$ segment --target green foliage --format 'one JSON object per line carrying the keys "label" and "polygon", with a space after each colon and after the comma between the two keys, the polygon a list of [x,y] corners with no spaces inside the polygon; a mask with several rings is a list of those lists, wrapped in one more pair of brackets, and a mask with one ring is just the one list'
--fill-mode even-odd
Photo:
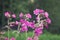
{"label": "green foliage", "polygon": [[[60,40],[60,35],[56,35],[48,33],[46,33],[42,34],[39,38],[39,40]],[[26,37],[25,33],[21,33],[17,38],[17,40],[25,40],[26,39],[25,35]],[[13,37],[15,37],[16,33],[12,34],[13,32],[14,31],[10,31],[9,35],[10,33],[10,38]],[[32,32],[28,32],[27,35],[31,37],[32,36]],[[7,37],[7,32],[3,35],[6,37]]]}

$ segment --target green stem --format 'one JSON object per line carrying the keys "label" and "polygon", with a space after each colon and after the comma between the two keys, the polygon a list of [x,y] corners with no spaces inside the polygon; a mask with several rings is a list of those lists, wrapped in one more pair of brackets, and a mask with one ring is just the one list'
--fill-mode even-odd
{"label": "green stem", "polygon": [[20,32],[19,29],[20,31],[20,26],[21,24],[19,22],[18,27],[17,31],[18,29],[18,31],[15,37],[16,38],[17,38]]}
{"label": "green stem", "polygon": [[22,24],[19,23],[17,31],[18,30],[19,32],[20,29],[20,25]]}
{"label": "green stem", "polygon": [[32,38],[34,35],[34,30],[33,33]]}
{"label": "green stem", "polygon": [[26,40],[27,40],[27,30],[26,32]]}
{"label": "green stem", "polygon": [[8,30],[8,40],[9,40],[9,28]]}
{"label": "green stem", "polygon": [[9,40],[9,18],[8,20],[8,40]]}
{"label": "green stem", "polygon": [[18,32],[15,37],[16,40],[19,35],[19,32]]}

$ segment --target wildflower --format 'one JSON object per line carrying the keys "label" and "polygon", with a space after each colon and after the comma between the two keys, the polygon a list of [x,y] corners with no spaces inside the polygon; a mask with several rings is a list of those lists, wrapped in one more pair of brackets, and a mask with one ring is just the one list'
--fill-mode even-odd
{"label": "wildflower", "polygon": [[13,36],[10,40],[16,40]]}
{"label": "wildflower", "polygon": [[29,22],[28,26],[32,28],[33,30],[35,28],[35,24],[33,22]]}
{"label": "wildflower", "polygon": [[19,23],[20,22],[16,21],[15,24],[18,25]]}
{"label": "wildflower", "polygon": [[8,40],[7,36],[5,39],[6,40]]}
{"label": "wildflower", "polygon": [[36,9],[33,11],[35,15],[38,15],[40,13],[40,9]]}
{"label": "wildflower", "polygon": [[35,36],[38,36],[42,34],[42,29],[41,28],[37,28],[34,30]]}
{"label": "wildflower", "polygon": [[23,32],[28,30],[27,27],[23,27],[22,26],[21,31],[23,31]]}
{"label": "wildflower", "polygon": [[27,26],[24,22],[21,26]]}
{"label": "wildflower", "polygon": [[33,11],[35,15],[38,15],[39,13],[43,14],[44,12],[44,10],[40,9],[36,9]]}
{"label": "wildflower", "polygon": [[34,40],[30,37],[28,37],[27,40]]}
{"label": "wildflower", "polygon": [[38,40],[38,36],[34,36],[33,40]]}
{"label": "wildflower", "polygon": [[28,29],[26,25],[24,24],[22,24],[21,31],[28,31]]}
{"label": "wildflower", "polygon": [[20,19],[20,22],[23,23],[24,23],[25,20],[24,19]]}
{"label": "wildflower", "polygon": [[23,17],[25,15],[21,12],[19,15],[19,17]]}
{"label": "wildflower", "polygon": [[4,16],[5,15],[7,17],[11,17],[11,16],[9,12],[5,12]]}
{"label": "wildflower", "polygon": [[14,14],[12,14],[12,18],[16,18],[16,15]]}
{"label": "wildflower", "polygon": [[32,18],[30,14],[29,13],[27,14],[26,15],[27,18]]}
{"label": "wildflower", "polygon": [[27,20],[21,19],[20,20],[21,23],[26,25],[27,27],[29,24],[29,22]]}
{"label": "wildflower", "polygon": [[48,24],[51,24],[51,19],[49,18],[47,18],[46,21]]}
{"label": "wildflower", "polygon": [[44,15],[47,19],[49,15],[48,12],[45,12]]}
{"label": "wildflower", "polygon": [[40,9],[39,13],[40,11],[40,13],[44,13],[44,10]]}

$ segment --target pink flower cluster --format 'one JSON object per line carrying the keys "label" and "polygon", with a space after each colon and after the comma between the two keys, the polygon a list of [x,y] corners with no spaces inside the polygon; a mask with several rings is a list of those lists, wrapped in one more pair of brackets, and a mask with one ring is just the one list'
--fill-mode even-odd
{"label": "pink flower cluster", "polygon": [[42,15],[46,18],[46,22],[49,24],[51,24],[51,18],[50,20],[48,12],[43,11],[45,10],[40,9],[36,9],[33,11],[35,15],[37,15],[36,19],[39,20],[43,17],[40,17],[39,18],[39,13],[40,15],[41,16]]}
{"label": "pink flower cluster", "polygon": [[32,39],[32,37],[28,37],[27,40],[38,40],[38,36],[34,36]]}
{"label": "pink flower cluster", "polygon": [[33,11],[35,15],[39,15],[37,14],[42,13],[45,11],[41,9],[37,9]]}
{"label": "pink flower cluster", "polygon": [[34,30],[35,36],[38,36],[42,34],[42,30],[44,29],[41,28],[37,28]]}
{"label": "pink flower cluster", "polygon": [[4,15],[8,18],[13,17],[11,18],[16,18],[16,15],[14,14],[11,15],[11,13],[7,12],[6,11]]}
{"label": "pink flower cluster", "polygon": [[[37,16],[36,18],[37,22],[36,24],[34,20],[32,21],[27,20],[32,18],[32,17],[30,13],[25,14],[25,15],[21,12],[19,15],[20,20],[18,21],[17,21],[10,23],[10,26],[14,26],[11,24],[18,25],[19,25],[20,22],[20,27],[21,25],[20,30],[20,31],[24,31],[22,32],[28,31],[28,29],[29,27],[33,29],[34,29],[34,37],[33,38],[29,37],[28,38],[27,40],[38,40],[39,34],[40,36],[43,32],[43,28],[45,25],[48,29],[48,24],[51,24],[51,18],[50,20],[48,12],[43,11],[45,10],[40,9],[36,9],[32,12]],[[9,17],[12,18],[16,18],[16,14],[10,14],[9,12],[5,12],[5,15],[8,19]],[[9,39],[12,40],[16,40],[13,38]]]}

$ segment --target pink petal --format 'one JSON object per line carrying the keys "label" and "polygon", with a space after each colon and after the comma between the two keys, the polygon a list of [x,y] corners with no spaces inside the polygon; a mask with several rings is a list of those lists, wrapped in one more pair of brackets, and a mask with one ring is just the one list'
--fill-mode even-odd
{"label": "pink petal", "polygon": [[11,17],[9,12],[5,12],[4,16],[5,15],[7,17]]}
{"label": "pink petal", "polygon": [[13,36],[10,40],[16,40]]}
{"label": "pink petal", "polygon": [[34,36],[33,40],[38,40],[38,36]]}
{"label": "pink petal", "polygon": [[19,15],[19,17],[23,17],[25,15],[21,12]]}
{"label": "pink petal", "polygon": [[43,13],[45,11],[41,9],[40,8],[40,13]]}
{"label": "pink petal", "polygon": [[7,36],[5,39],[6,40],[8,40]]}
{"label": "pink petal", "polygon": [[46,22],[49,24],[51,24],[51,19],[49,18],[47,18]]}
{"label": "pink petal", "polygon": [[25,15],[27,16],[25,17],[29,18],[33,18],[32,17],[29,13]]}
{"label": "pink petal", "polygon": [[19,23],[18,21],[15,22],[17,26]]}
{"label": "pink petal", "polygon": [[49,15],[48,12],[45,12],[44,15],[47,19]]}
{"label": "pink petal", "polygon": [[12,18],[16,18],[16,15],[14,14],[12,14]]}
{"label": "pink petal", "polygon": [[30,37],[28,37],[27,40],[34,40]]}
{"label": "pink petal", "polygon": [[38,15],[40,11],[40,9],[36,9],[33,11],[35,15]]}

